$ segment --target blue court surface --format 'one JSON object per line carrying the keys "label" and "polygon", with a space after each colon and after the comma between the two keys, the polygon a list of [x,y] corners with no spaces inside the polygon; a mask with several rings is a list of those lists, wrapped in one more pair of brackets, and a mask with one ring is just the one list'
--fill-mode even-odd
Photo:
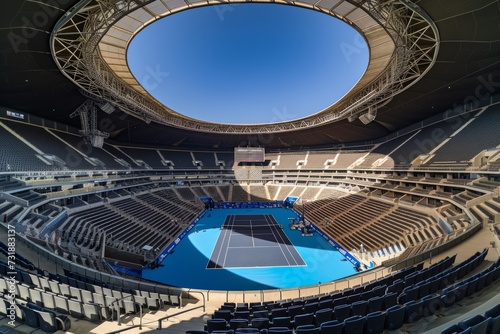
{"label": "blue court surface", "polygon": [[254,209],[216,209],[206,212],[193,229],[184,237],[171,254],[167,255],[157,269],[143,268],[142,277],[146,279],[180,287],[213,290],[253,290],[285,288],[313,285],[345,277],[356,273],[354,266],[348,261],[320,235],[315,233],[311,236],[302,236],[301,231],[289,229],[290,218],[298,218],[293,210],[282,208],[258,208]]}

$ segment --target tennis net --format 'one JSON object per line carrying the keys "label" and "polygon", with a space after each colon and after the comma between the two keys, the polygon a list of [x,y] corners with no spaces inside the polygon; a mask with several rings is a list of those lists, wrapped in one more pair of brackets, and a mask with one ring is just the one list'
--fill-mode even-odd
{"label": "tennis net", "polygon": [[238,232],[249,232],[258,231],[271,232],[274,230],[279,229],[283,229],[283,225],[281,224],[259,224],[241,225],[237,225],[225,224],[221,226],[221,230],[230,230]]}

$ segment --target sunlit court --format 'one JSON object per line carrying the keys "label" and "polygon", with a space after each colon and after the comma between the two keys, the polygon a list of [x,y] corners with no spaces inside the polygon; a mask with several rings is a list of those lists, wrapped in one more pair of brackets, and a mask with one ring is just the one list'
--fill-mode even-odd
{"label": "sunlit court", "polygon": [[354,265],[350,262],[326,240],[321,235],[314,231],[305,237],[300,230],[290,228],[291,222],[298,221],[297,213],[291,209],[279,208],[254,208],[250,209],[215,209],[206,212],[192,229],[164,259],[156,269],[145,268],[142,273],[143,278],[150,280],[175,286],[212,290],[254,290],[297,287],[313,285],[338,279],[357,273]]}

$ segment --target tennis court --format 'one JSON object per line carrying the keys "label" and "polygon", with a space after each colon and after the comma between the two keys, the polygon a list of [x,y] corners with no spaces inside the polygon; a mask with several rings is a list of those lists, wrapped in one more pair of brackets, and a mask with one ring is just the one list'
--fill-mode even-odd
{"label": "tennis court", "polygon": [[279,224],[272,215],[268,214],[264,215],[228,215],[224,223],[221,227],[221,233],[220,233],[206,268],[213,269],[255,267],[265,267],[294,266],[305,265],[305,263],[283,230],[283,225]]}
{"label": "tennis court", "polygon": [[[145,268],[142,272],[142,277],[149,280],[180,287],[209,290],[246,290],[279,289],[313,285],[338,279],[357,273],[353,265],[320,235],[315,233],[310,237],[304,237],[301,232],[289,228],[290,219],[297,219],[297,215],[293,210],[282,208],[233,209],[208,210],[194,227],[176,246],[174,250],[163,259],[160,267],[155,269]],[[290,265],[283,256],[277,257],[278,252],[282,252],[286,248],[297,251],[297,255],[292,256],[298,264]],[[218,258],[213,255],[219,251],[228,253]],[[257,255],[259,248],[264,246],[266,251]],[[217,265],[209,269],[210,261]],[[225,237],[225,245],[220,244]],[[232,226],[231,222],[235,223],[238,226]],[[255,226],[240,226],[251,224]],[[299,265],[301,259],[304,264]]]}

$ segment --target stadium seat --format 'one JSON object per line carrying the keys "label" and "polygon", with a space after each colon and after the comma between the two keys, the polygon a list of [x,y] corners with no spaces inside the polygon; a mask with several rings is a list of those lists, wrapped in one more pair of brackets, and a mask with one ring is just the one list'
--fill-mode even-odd
{"label": "stadium seat", "polygon": [[272,327],[282,327],[291,328],[292,326],[292,321],[290,317],[288,316],[284,316],[280,317],[277,317],[272,320]]}
{"label": "stadium seat", "polygon": [[333,313],[333,309],[331,308],[324,308],[326,309],[321,309],[315,312],[314,321],[315,325],[319,327],[322,323],[332,320]]}
{"label": "stadium seat", "polygon": [[429,295],[422,298],[423,303],[422,310],[422,315],[423,317],[427,317],[433,315],[442,308],[442,300],[441,300],[439,295]]}
{"label": "stadium seat", "polygon": [[233,332],[236,334],[259,334],[262,332],[259,329],[255,328],[248,327],[246,328],[238,328]]}
{"label": "stadium seat", "polygon": [[456,324],[453,325],[448,327],[441,331],[441,334],[469,334],[470,332],[470,328],[464,329],[463,329]]}
{"label": "stadium seat", "polygon": [[270,317],[271,320],[274,321],[274,318],[279,317],[283,317],[288,316],[287,309],[285,308],[281,308],[281,307],[279,308],[275,308],[271,310]]}
{"label": "stadium seat", "polygon": [[311,325],[312,327],[305,325],[307,326],[300,326],[296,328],[295,333],[296,334],[319,334],[320,332],[320,328],[316,327],[313,325]]}
{"label": "stadium seat", "polygon": [[249,321],[248,319],[238,318],[234,318],[229,321],[229,329],[235,330],[237,328],[243,328],[248,327]]}
{"label": "stadium seat", "polygon": [[418,301],[413,300],[406,303],[405,304],[406,311],[405,312],[405,323],[406,323],[410,324],[418,321],[422,317],[423,311],[423,302],[422,300]]}
{"label": "stadium seat", "polygon": [[396,305],[391,307],[386,310],[386,322],[385,329],[388,330],[396,330],[402,327],[405,321],[405,311],[406,311],[404,306],[403,306]]}
{"label": "stadium seat", "polygon": [[257,311],[252,311],[251,316],[251,318],[268,318],[269,316],[269,314],[267,310],[255,310]]}
{"label": "stadium seat", "polygon": [[231,320],[232,316],[231,311],[228,309],[218,309],[220,310],[215,310],[211,318],[224,319],[228,322]]}
{"label": "stadium seat", "polygon": [[487,334],[488,327],[491,318],[487,318],[481,315],[476,315],[469,318],[463,320],[458,323],[458,326],[463,329],[461,330],[470,329],[470,334]]}
{"label": "stadium seat", "polygon": [[32,327],[37,328],[39,327],[39,319],[37,315],[35,310],[33,310],[26,306],[22,305],[18,305],[22,313],[22,317],[25,324]]}
{"label": "stadium seat", "polygon": [[366,315],[366,324],[365,328],[366,330],[366,334],[380,334],[384,331],[385,325],[386,314],[380,311],[376,311]]}
{"label": "stadium seat", "polygon": [[366,318],[363,316],[359,315],[355,315],[346,319],[344,322],[344,333],[347,334],[364,334],[365,330]]}
{"label": "stadium seat", "polygon": [[334,314],[336,318],[339,322],[342,322],[350,316],[351,309],[351,305],[345,304],[344,305],[340,305],[335,307],[334,310]]}
{"label": "stadium seat", "polygon": [[396,292],[392,292],[390,293],[386,293],[388,294],[384,295],[383,308],[384,309],[386,310],[391,307],[397,305],[397,296],[398,296]]}
{"label": "stadium seat", "polygon": [[489,317],[490,319],[490,320],[488,328],[488,334],[493,334],[500,333],[500,315],[496,315],[496,316]]}
{"label": "stadium seat", "polygon": [[365,316],[367,312],[368,301],[362,300],[361,300],[351,304],[351,315],[358,315]]}
{"label": "stadium seat", "polygon": [[293,326],[296,328],[303,325],[310,325],[314,324],[314,314],[312,313],[307,313],[305,314],[300,314],[295,316],[293,320]]}
{"label": "stadium seat", "polygon": [[206,327],[205,330],[206,330],[210,333],[211,333],[216,330],[224,330],[228,329],[228,324],[226,320],[224,319],[208,319],[206,323]]}
{"label": "stadium seat", "polygon": [[293,330],[285,327],[272,327],[268,329],[268,334],[293,334]]}
{"label": "stadium seat", "polygon": [[319,311],[319,303],[317,302],[308,302],[310,303],[306,303],[303,307],[303,313],[315,313],[318,309]]}
{"label": "stadium seat", "polygon": [[373,296],[372,298],[368,299],[367,312],[367,313],[371,313],[377,311],[381,311],[383,306],[384,298],[383,296]]}
{"label": "stadium seat", "polygon": [[95,304],[83,304],[83,310],[84,318],[92,322],[99,322],[102,320],[99,305]]}
{"label": "stadium seat", "polygon": [[293,319],[296,315],[300,315],[300,314],[304,313],[303,310],[303,306],[301,305],[292,305],[287,308],[287,315],[291,318]]}
{"label": "stadium seat", "polygon": [[251,327],[259,329],[259,330],[264,329],[268,329],[271,325],[271,324],[268,318],[252,318],[251,321]]}
{"label": "stadium seat", "polygon": [[342,334],[343,332],[344,323],[343,322],[339,322],[336,320],[332,320],[321,324],[320,329],[320,333],[323,334]]}

